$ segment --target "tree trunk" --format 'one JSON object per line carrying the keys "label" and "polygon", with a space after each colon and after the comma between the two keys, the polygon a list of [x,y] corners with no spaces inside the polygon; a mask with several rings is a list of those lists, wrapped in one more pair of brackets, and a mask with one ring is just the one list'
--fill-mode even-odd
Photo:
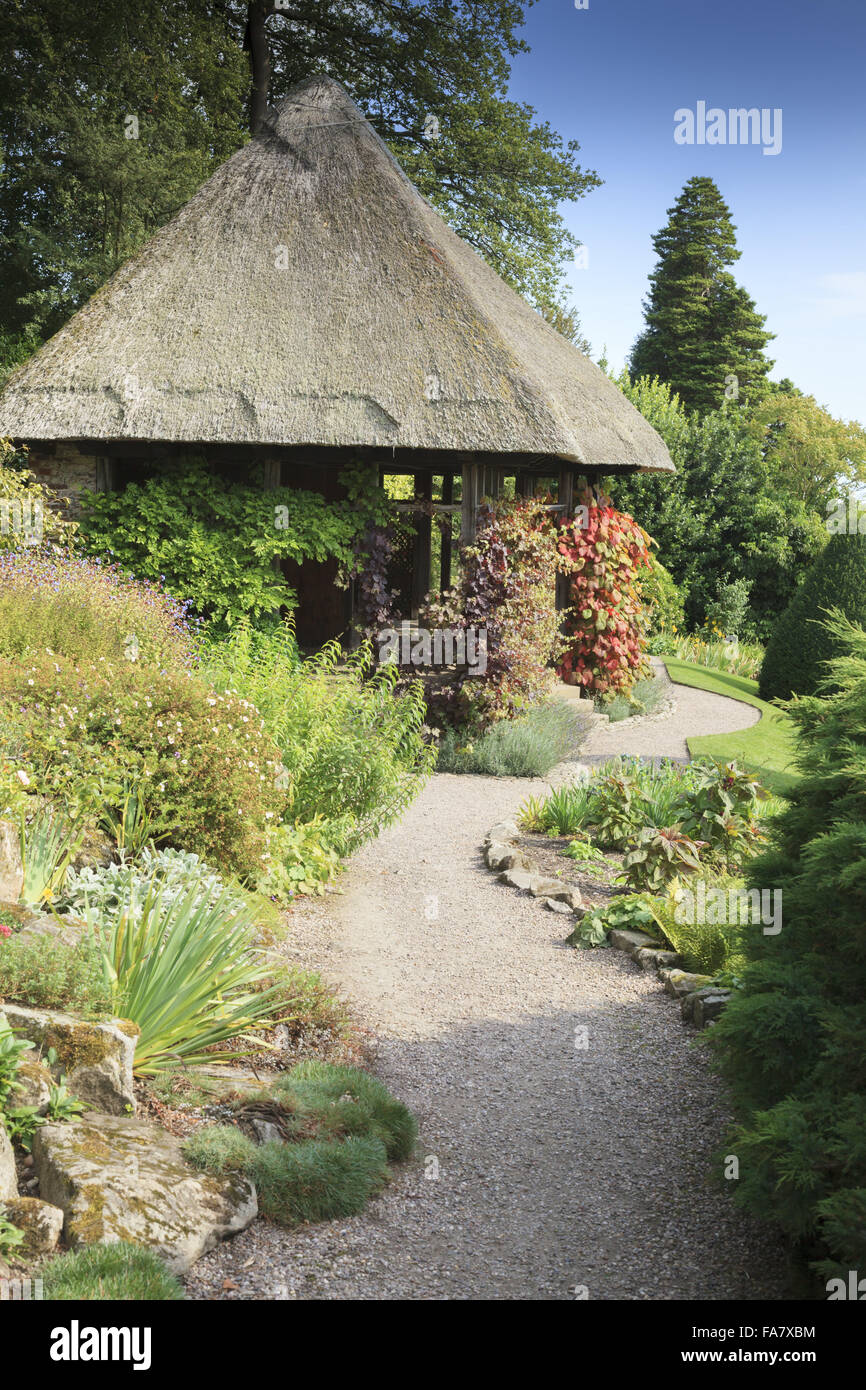
{"label": "tree trunk", "polygon": [[267,0],[252,0],[248,5],[244,47],[249,54],[252,79],[249,120],[251,134],[255,136],[263,126],[267,112],[271,70],[271,59],[265,20],[272,9]]}

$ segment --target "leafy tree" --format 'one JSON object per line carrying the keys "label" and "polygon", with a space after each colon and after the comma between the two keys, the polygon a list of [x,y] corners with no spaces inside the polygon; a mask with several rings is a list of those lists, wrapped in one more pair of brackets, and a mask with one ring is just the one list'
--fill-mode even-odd
{"label": "leafy tree", "polygon": [[[327,73],[345,84],[413,179],[459,233],[548,318],[566,324],[559,277],[576,244],[557,210],[600,182],[577,164],[577,142],[566,142],[527,106],[506,98],[510,60],[527,47],[517,34],[526,7],[517,0],[372,0],[360,7],[332,0],[146,0],[130,7],[103,0],[76,9],[65,0],[40,0],[40,4],[7,6],[0,72],[0,132],[5,164],[0,196],[0,329],[10,335],[52,333],[243,141],[295,82],[314,73]],[[126,139],[130,115],[138,118],[138,139]]]}
{"label": "leafy tree", "polygon": [[802,500],[804,504],[825,516],[836,498],[853,484],[866,482],[866,430],[856,421],[847,422],[834,418],[809,395],[805,395],[788,383],[789,390],[774,390],[749,410],[750,432],[759,440],[770,471],[788,491]]}
{"label": "leafy tree", "polygon": [[630,368],[632,376],[657,376],[672,387],[687,408],[705,412],[717,409],[727,398],[740,400],[760,395],[771,363],[763,352],[773,335],[766,331],[765,318],[757,313],[753,300],[725,268],[740,258],[729,210],[713,180],[697,175],[688,181],[669,214],[668,224],[652,238],[659,261],[650,278],[651,292],[644,306],[646,327],[632,349]]}
{"label": "leafy tree", "polygon": [[766,651],[760,675],[760,690],[763,699],[788,699],[793,694],[814,694],[826,674],[825,663],[840,654],[839,638],[834,629],[823,622],[825,610],[836,608],[854,622],[866,623],[866,534],[835,534],[814,563],[775,626]]}
{"label": "leafy tree", "polygon": [[802,1247],[826,1279],[866,1263],[866,836],[863,789],[866,779],[866,632],[836,615],[827,633],[835,652],[830,694],[797,699],[788,709],[799,730],[801,779],[788,795],[790,805],[775,821],[775,845],[754,862],[748,886],[782,894],[782,926],[778,934],[764,935],[759,927],[749,929],[749,964],[741,974],[741,985],[708,1039],[731,1086],[742,1124],[724,1147],[740,1159],[735,1200],[763,1219],[775,1219]]}
{"label": "leafy tree", "polygon": [[620,477],[608,481],[616,505],[635,516],[658,543],[659,557],[685,594],[687,618],[692,625],[700,624],[717,598],[719,586],[746,579],[750,587],[749,627],[764,640],[792,595],[803,570],[827,541],[823,519],[790,491],[764,455],[761,438],[752,430],[747,412],[728,404],[703,416],[688,413],[669,385],[645,377],[633,382],[625,372],[617,379],[621,389],[664,438],[677,469],[676,475]]}

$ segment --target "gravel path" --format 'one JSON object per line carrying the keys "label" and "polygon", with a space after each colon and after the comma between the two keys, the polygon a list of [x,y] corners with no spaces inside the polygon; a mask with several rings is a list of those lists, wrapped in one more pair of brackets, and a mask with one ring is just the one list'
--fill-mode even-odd
{"label": "gravel path", "polygon": [[[567,920],[499,883],[483,867],[478,847],[489,827],[544,784],[438,774],[402,819],[352,861],[344,892],[294,914],[293,953],[342,987],[377,1038],[376,1071],[419,1117],[419,1160],[397,1169],[388,1190],[359,1217],[288,1232],[262,1221],[200,1261],[188,1281],[191,1297],[241,1299],[567,1300],[584,1287],[590,1298],[632,1300],[785,1298],[785,1257],[775,1238],[745,1218],[707,1178],[710,1156],[725,1127],[724,1103],[699,1047],[661,986],[617,951],[576,952],[562,945]],[[694,713],[717,730],[724,699],[689,690],[675,726]],[[636,752],[656,752],[663,725],[632,726]]]}

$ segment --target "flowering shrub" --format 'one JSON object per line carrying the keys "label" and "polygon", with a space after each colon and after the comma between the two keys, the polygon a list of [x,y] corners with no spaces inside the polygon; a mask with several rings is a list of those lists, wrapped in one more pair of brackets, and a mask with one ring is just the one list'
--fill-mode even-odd
{"label": "flowering shrub", "polygon": [[160,585],[137,581],[116,566],[70,554],[22,550],[0,554],[0,656],[12,657],[45,648],[71,658],[146,663],[179,669],[193,664],[197,645],[194,628],[187,617],[187,606],[171,598]]}
{"label": "flowering shrub", "polygon": [[463,575],[459,590],[443,596],[442,602],[429,605],[421,621],[430,627],[476,628],[487,632],[487,668],[483,676],[460,674],[455,682],[430,693],[431,708],[447,722],[483,729],[497,720],[514,717],[549,696],[555,678],[550,664],[560,653],[559,624],[555,604],[556,533],[544,508],[533,499],[492,503],[480,509],[475,543],[463,551]]}
{"label": "flowering shrub", "polygon": [[572,611],[567,623],[569,646],[560,667],[564,679],[583,686],[594,696],[630,689],[638,677],[647,673],[643,652],[643,611],[637,581],[640,570],[649,565],[650,536],[629,516],[616,510],[607,499],[588,491],[579,499],[586,510],[580,521],[566,521],[561,530],[558,546],[561,566],[570,576],[570,598]]}
{"label": "flowering shrub", "polygon": [[0,665],[0,757],[15,765],[30,790],[67,806],[73,815],[118,809],[125,783],[136,782],[146,810],[169,829],[166,837],[176,849],[193,849],[219,866],[254,878],[260,870],[270,823],[278,818],[287,799],[275,782],[280,753],[264,731],[256,707],[235,695],[217,693],[197,675],[129,663],[114,665],[104,660],[77,664],[68,658],[41,653],[21,663]]}

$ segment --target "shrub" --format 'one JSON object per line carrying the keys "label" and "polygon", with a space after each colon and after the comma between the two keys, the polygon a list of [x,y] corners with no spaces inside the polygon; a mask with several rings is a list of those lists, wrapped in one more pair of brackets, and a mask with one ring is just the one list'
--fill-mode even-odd
{"label": "shrub", "polygon": [[347,572],[356,562],[355,543],[383,513],[386,496],[364,468],[347,468],[339,477],[348,490],[345,499],[329,503],[320,493],[288,488],[265,490],[259,480],[238,485],[209,470],[204,460],[192,458],[172,465],[143,483],[130,483],[123,491],[104,494],[84,493],[80,531],[90,553],[115,559],[148,581],[164,581],[171,592],[189,602],[196,613],[229,627],[244,618],[266,619],[282,606],[294,607],[297,595],[272,562],[279,558],[324,560],[335,556]]}
{"label": "shrub", "polygon": [[822,1274],[835,1264],[845,1271],[853,1251],[866,1255],[866,1227],[839,1230],[842,1213],[857,1220],[866,1179],[866,959],[866,820],[862,790],[866,781],[866,632],[838,615],[830,621],[830,646],[843,653],[830,662],[831,692],[794,701],[788,710],[799,730],[801,779],[788,794],[789,807],[774,819],[774,843],[750,866],[749,887],[782,891],[784,921],[778,935],[753,934],[741,988],[709,1037],[719,1066],[730,1083],[742,1123],[730,1144],[741,1160],[737,1200],[765,1219],[773,1219],[821,1260]]}
{"label": "shrub", "polygon": [[12,937],[0,940],[0,999],[18,1002],[31,1007],[73,1012],[91,1017],[111,1014],[111,994],[103,975],[101,954],[95,942],[86,936],[74,947],[55,940]]}
{"label": "shrub", "polygon": [[679,831],[677,827],[663,827],[644,826],[638,833],[635,846],[623,859],[624,880],[632,889],[659,893],[673,880],[684,874],[696,872],[700,867],[699,853],[701,846]]}
{"label": "shrub", "polygon": [[525,777],[544,776],[556,764],[577,753],[586,735],[586,724],[568,702],[557,702],[538,707],[510,721],[501,719],[481,735],[475,736],[469,731],[444,729],[439,743],[437,771],[443,772]]}
{"label": "shrub", "polygon": [[230,694],[217,694],[199,676],[133,664],[86,663],[41,653],[20,664],[0,665],[0,753],[28,779],[31,791],[68,805],[73,815],[119,806],[131,778],[137,782],[145,809],[170,827],[170,842],[179,849],[194,849],[217,865],[256,879],[260,873],[270,820],[277,821],[286,797],[275,783],[279,752],[263,730],[261,719],[250,703]]}
{"label": "shrub", "polygon": [[286,802],[286,818],[293,823],[308,824],[319,814],[327,824],[321,839],[340,854],[348,853],[397,818],[416,795],[433,764],[436,752],[424,744],[422,733],[426,711],[421,685],[414,683],[402,694],[395,689],[399,677],[392,665],[374,669],[369,644],[345,658],[337,642],[328,643],[315,657],[300,663],[293,658],[293,639],[288,628],[268,638],[252,639],[244,626],[224,641],[209,646],[204,665],[217,685],[255,702],[283,761],[277,778]]}
{"label": "shrub", "polygon": [[803,582],[774,626],[766,651],[759,678],[760,695],[765,700],[790,698],[794,694],[815,694],[826,673],[826,662],[843,654],[845,647],[834,627],[822,621],[829,609],[838,609],[849,619],[860,624],[866,623],[866,534],[839,534],[833,536],[808,571]]}
{"label": "shrub", "polygon": [[427,628],[454,627],[474,628],[486,634],[487,667],[483,675],[459,675],[454,682],[430,691],[430,710],[442,723],[469,727],[473,733],[484,731],[492,722],[515,717],[549,698],[554,683],[551,665],[562,650],[555,600],[556,535],[544,506],[534,499],[500,501],[480,507],[475,541],[462,552],[462,575],[459,591],[427,606],[420,619]]}
{"label": "shrub", "polygon": [[638,585],[640,570],[649,565],[649,536],[630,516],[615,509],[606,498],[599,500],[590,489],[581,498],[584,514],[563,526],[559,539],[560,567],[569,575],[571,614],[565,619],[569,645],[560,667],[564,679],[578,683],[594,695],[629,690],[637,677],[646,672],[643,650],[643,611]]}
{"label": "shrub", "polygon": [[646,631],[652,635],[662,632],[675,632],[685,627],[684,600],[671,574],[657,558],[654,552],[649,549],[647,566],[638,572],[637,588],[646,613]]}
{"label": "shrub", "polygon": [[[16,449],[8,438],[0,437],[0,518],[4,523],[0,528],[0,552],[40,546],[67,547],[73,543],[77,526],[63,515],[68,506],[68,500],[44,488],[26,467],[27,448]],[[0,358],[2,358],[2,338],[0,338]]]}
{"label": "shrub", "polygon": [[633,716],[651,714],[658,706],[665,695],[666,684],[655,675],[636,682],[627,694],[616,694],[606,697],[600,697],[597,703],[599,710],[606,714],[612,724]]}
{"label": "shrub", "polygon": [[578,833],[588,821],[593,792],[590,780],[582,780],[556,788],[546,799],[529,798],[522,806],[519,815],[519,823],[529,831],[563,836]]}
{"label": "shrub", "polygon": [[247,909],[253,904],[266,911],[266,905],[253,898],[238,885],[227,885],[218,873],[206,865],[197,854],[170,849],[154,850],[146,848],[135,861],[123,858],[122,862],[95,867],[88,866],[68,871],[65,884],[55,903],[56,911],[82,917],[91,909],[103,926],[115,921],[123,911],[139,912],[149,895],[158,888],[162,902],[167,905],[186,896],[194,889],[196,906],[203,902],[210,906],[221,900],[230,911]]}
{"label": "shrub", "polygon": [[715,597],[707,606],[706,620],[709,625],[719,630],[727,636],[737,635],[742,631],[749,611],[749,596],[752,583],[744,577],[731,582],[719,581],[716,586]]}
{"label": "shrub", "polygon": [[264,864],[264,872],[259,881],[260,892],[282,902],[289,901],[298,893],[323,895],[326,886],[336,878],[342,867],[338,853],[327,844],[330,828],[322,816],[316,816],[310,823],[284,824],[277,827],[269,839],[269,848]]}
{"label": "shrub", "polygon": [[195,663],[197,636],[187,617],[187,606],[170,598],[158,583],[141,583],[114,566],[70,554],[23,552],[0,553],[0,655],[14,659],[45,650],[71,659],[93,662],[104,660],[119,666],[138,664],[151,668],[189,669]]}
{"label": "shrub", "polygon": [[623,896],[606,906],[590,909],[577,924],[574,930],[566,939],[566,944],[580,948],[606,945],[609,934],[613,929],[640,931],[653,938],[657,937],[657,925],[650,901],[644,894]]}
{"label": "shrub", "polygon": [[184,1298],[182,1285],[150,1249],[125,1242],[95,1244],[55,1257],[41,1271],[46,1299],[57,1301],[99,1300],[104,1301],[174,1301]]}

